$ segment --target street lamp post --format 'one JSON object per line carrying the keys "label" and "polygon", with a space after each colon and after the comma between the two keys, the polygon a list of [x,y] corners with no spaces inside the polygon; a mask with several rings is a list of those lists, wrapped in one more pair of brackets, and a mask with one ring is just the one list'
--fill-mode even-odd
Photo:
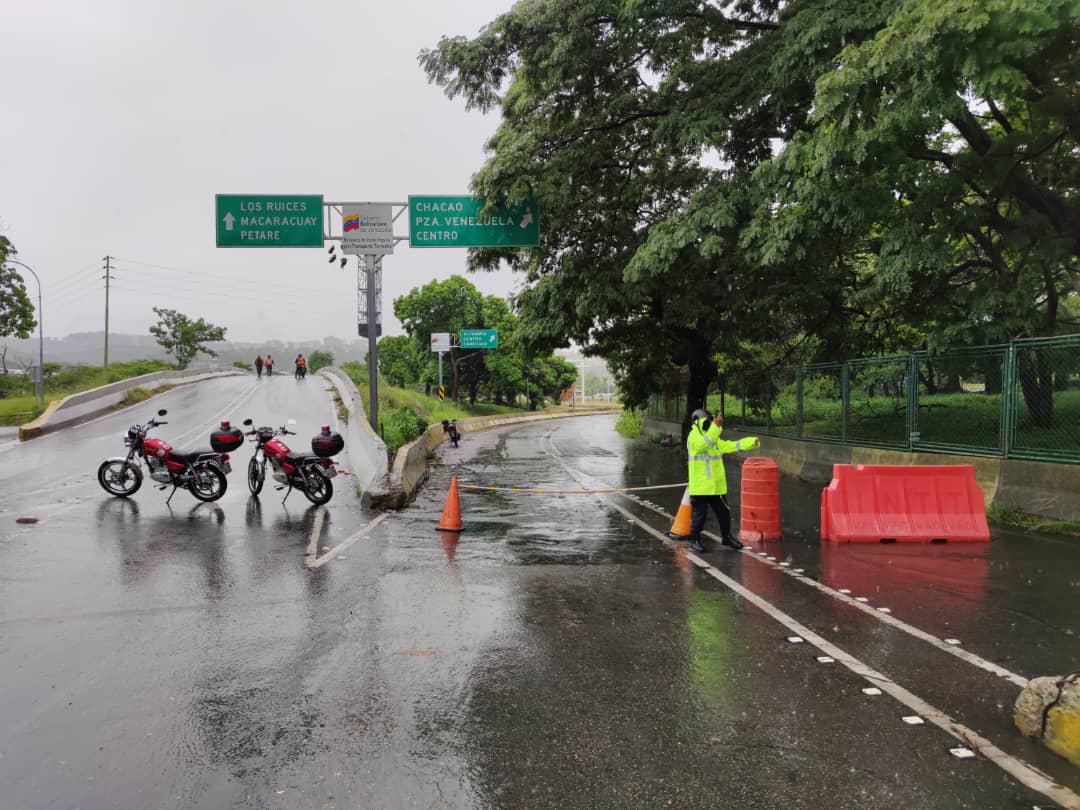
{"label": "street lamp post", "polygon": [[23,262],[8,258],[6,262],[17,265],[29,271],[33,276],[38,287],[38,317],[37,317],[39,329],[39,359],[38,378],[36,387],[39,405],[43,405],[44,383],[43,352],[43,334],[42,297],[40,281],[35,271]]}

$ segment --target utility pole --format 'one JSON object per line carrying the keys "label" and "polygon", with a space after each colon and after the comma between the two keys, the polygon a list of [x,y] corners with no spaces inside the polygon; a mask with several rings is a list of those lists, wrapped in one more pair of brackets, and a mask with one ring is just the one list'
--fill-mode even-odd
{"label": "utility pole", "polygon": [[104,366],[107,370],[109,363],[108,353],[109,337],[109,304],[110,282],[113,278],[111,275],[111,263],[112,257],[108,255],[102,259],[105,263],[105,274],[103,277],[105,281],[105,327],[104,350]]}

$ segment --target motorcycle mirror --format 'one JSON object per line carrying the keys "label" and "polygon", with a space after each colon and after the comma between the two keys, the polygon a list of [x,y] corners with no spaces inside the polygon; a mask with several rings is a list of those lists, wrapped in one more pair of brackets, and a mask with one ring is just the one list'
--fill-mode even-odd
{"label": "motorcycle mirror", "polygon": [[163,416],[167,415],[167,410],[165,409],[159,409],[158,413],[156,414],[159,416]]}
{"label": "motorcycle mirror", "polygon": [[286,423],[286,424],[291,426],[297,424],[296,420],[294,419],[288,419]]}
{"label": "motorcycle mirror", "polygon": [[243,420],[242,424],[245,426],[249,426],[253,424],[253,421],[249,418],[244,420]]}

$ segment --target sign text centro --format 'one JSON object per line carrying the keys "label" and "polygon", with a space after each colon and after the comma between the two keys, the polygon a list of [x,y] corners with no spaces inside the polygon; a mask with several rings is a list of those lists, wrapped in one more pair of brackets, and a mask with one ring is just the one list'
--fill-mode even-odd
{"label": "sign text centro", "polygon": [[355,203],[342,205],[342,251],[347,254],[372,255],[385,255],[394,253],[394,243],[392,206],[387,204]]}
{"label": "sign text centro", "polygon": [[323,197],[319,195],[221,195],[216,195],[215,215],[216,247],[323,247]]}
{"label": "sign text centro", "polygon": [[484,202],[478,198],[467,196],[409,196],[409,230],[411,247],[534,247],[539,245],[540,235],[538,207],[536,201],[531,199],[518,206],[498,208],[483,215]]}

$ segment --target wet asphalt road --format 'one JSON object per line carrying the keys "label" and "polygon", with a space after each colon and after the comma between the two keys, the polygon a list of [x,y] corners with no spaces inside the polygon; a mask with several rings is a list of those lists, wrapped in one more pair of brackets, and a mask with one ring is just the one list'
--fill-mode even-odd
{"label": "wet asphalt road", "polygon": [[[610,415],[560,419],[464,436],[460,449],[446,448],[414,505],[385,517],[365,513],[344,477],[324,512],[293,494],[283,507],[277,492],[250,499],[242,475],[250,450],[235,453],[229,493],[216,505],[202,506],[182,492],[165,508],[165,494],[146,485],[130,502],[107,497],[93,480],[98,461],[121,451],[120,435],[129,423],[167,406],[171,423],[159,435],[204,437],[220,417],[299,421],[296,448],[333,414],[322,380],[232,378],[178,389],[132,410],[1,452],[0,517],[10,528],[0,540],[0,781],[3,807],[22,808],[399,808],[637,807],[1026,808],[1053,805],[985,759],[954,759],[955,740],[932,725],[908,726],[900,718],[912,712],[888,695],[864,696],[867,681],[838,664],[819,664],[811,644],[789,644],[790,630],[653,537],[641,524],[668,529],[682,491],[672,489],[622,495],[461,492],[464,532],[459,536],[435,531],[451,475],[468,484],[554,488],[666,484],[686,480],[683,453],[619,438]],[[989,546],[821,547],[816,540],[819,488],[784,479],[781,492],[786,540],[761,547],[778,561],[716,549],[706,556],[715,567],[823,637],[1022,759],[1080,792],[1080,772],[1017,735],[1009,717],[1019,688],[809,584],[848,589],[908,623],[1025,677],[1072,671],[1080,660],[1080,543],[1000,531]],[[738,503],[738,461],[728,464],[732,504]],[[34,526],[15,525],[14,516],[40,516]]]}

